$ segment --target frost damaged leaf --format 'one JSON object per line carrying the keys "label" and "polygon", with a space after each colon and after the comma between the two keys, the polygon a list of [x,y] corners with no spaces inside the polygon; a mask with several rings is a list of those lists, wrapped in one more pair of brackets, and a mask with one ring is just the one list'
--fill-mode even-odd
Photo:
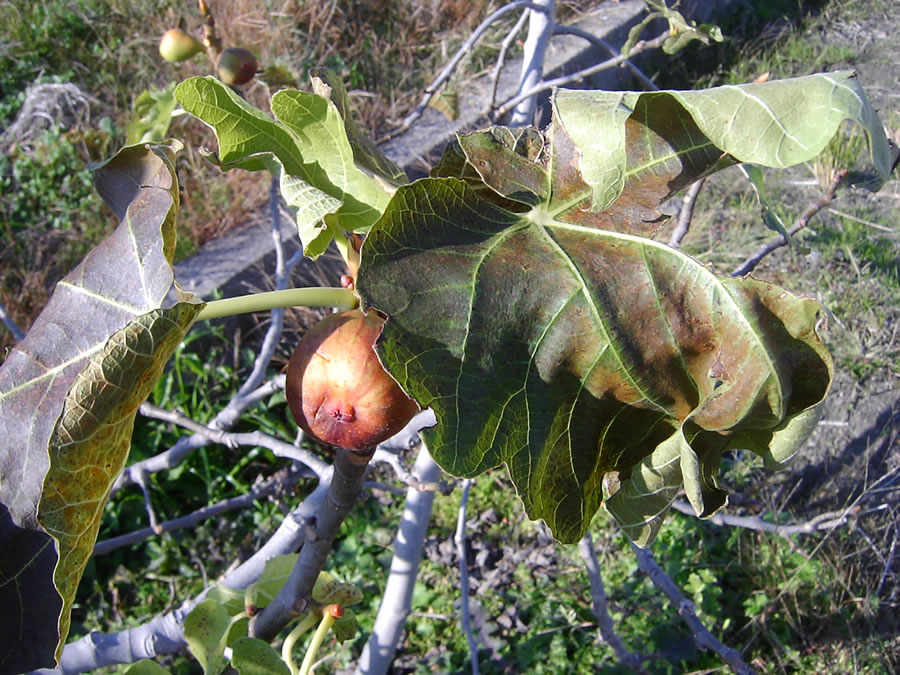
{"label": "frost damaged leaf", "polygon": [[[557,91],[554,101],[556,128],[571,139],[584,182],[592,189],[591,211],[620,210],[624,200],[651,187],[662,194],[660,201],[696,178],[739,161],[780,168],[807,161],[820,154],[845,119],[860,123],[868,137],[871,158],[881,182],[890,174],[890,152],[884,130],[854,73],[839,72],[812,75],[795,79],[725,86],[703,90],[645,92]],[[628,220],[652,219],[651,214],[623,213]],[[649,201],[638,200],[637,205],[649,210]]]}
{"label": "frost damaged leaf", "polygon": [[[554,189],[541,204],[525,213],[503,209],[502,200],[481,198],[472,177],[427,179],[402,187],[365,242],[357,288],[365,303],[389,314],[378,354],[401,386],[424,407],[432,407],[438,420],[429,444],[436,461],[451,474],[470,477],[504,463],[530,517],[544,519],[559,540],[577,542],[602,502],[642,546],[651,542],[675,494],[683,488],[699,516],[712,515],[726,500],[716,481],[721,454],[731,447],[747,447],[777,461],[803,440],[796,427],[824,398],[832,377],[832,360],[815,330],[820,305],[754,279],[722,278],[685,254],[644,236],[647,222],[633,217],[607,221],[605,212],[590,211],[591,193],[573,167],[569,136],[551,131],[547,166]],[[686,181],[719,165],[721,153],[704,151],[709,162],[659,163],[653,177],[624,169],[634,180],[620,199],[655,207],[673,176]],[[495,190],[507,184],[501,175],[481,176]]]}
{"label": "frost damaged leaf", "polygon": [[[174,154],[179,144],[130,146],[96,169],[95,181],[98,190],[121,221],[119,227],[62,280],[25,339],[17,345],[0,368],[0,501],[4,505],[0,533],[4,554],[0,559],[0,598],[14,628],[0,635],[0,670],[20,672],[54,664],[54,655],[65,639],[74,589],[96,534],[96,520],[129,446],[122,439],[131,423],[123,418],[137,398],[144,399],[173,339],[164,335],[163,324],[175,324],[180,332],[202,306],[181,304],[148,322],[148,315],[159,309],[173,285],[172,261],[178,193],[174,177]],[[159,342],[148,346],[145,331]],[[119,391],[117,381],[134,387]],[[50,527],[59,541],[46,534]],[[54,577],[62,586],[57,594]]]}

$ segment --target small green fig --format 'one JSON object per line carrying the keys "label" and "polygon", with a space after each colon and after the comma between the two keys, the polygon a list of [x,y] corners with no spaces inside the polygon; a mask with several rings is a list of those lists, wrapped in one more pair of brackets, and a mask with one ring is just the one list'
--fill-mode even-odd
{"label": "small green fig", "polygon": [[319,441],[345,449],[358,451],[372,448],[400,431],[419,410],[418,404],[407,396],[382,365],[373,347],[382,331],[384,320],[375,311],[352,310],[329,315],[307,332],[295,348],[289,363],[286,378],[286,396],[294,419],[303,430]]}
{"label": "small green fig", "polygon": [[220,79],[228,85],[243,85],[252,80],[258,69],[257,60],[251,52],[242,48],[231,47],[222,51],[217,62],[217,72]]}
{"label": "small green fig", "polygon": [[189,34],[179,29],[175,28],[169,30],[164,33],[160,41],[159,48],[160,55],[165,59],[172,62],[181,62],[191,58],[205,49],[202,43]]}

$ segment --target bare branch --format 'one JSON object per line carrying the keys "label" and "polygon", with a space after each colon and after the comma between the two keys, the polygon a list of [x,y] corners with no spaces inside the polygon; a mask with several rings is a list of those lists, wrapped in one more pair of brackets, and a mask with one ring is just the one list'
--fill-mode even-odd
{"label": "bare branch", "polygon": [[233,448],[243,446],[257,446],[269,449],[277,456],[282,457],[303,463],[308,467],[320,478],[330,470],[328,463],[309,451],[282,440],[261,432],[232,433],[210,428],[196,422],[177,411],[168,411],[148,403],[144,403],[139,409],[140,413],[146,416],[177,424],[212,442],[219,443]]}
{"label": "bare branch", "polygon": [[[107,634],[92,632],[79,640],[66,645],[60,663],[60,669],[39,671],[43,673],[70,673],[85,672],[109,665],[132,663],[141,659],[179,652],[186,646],[183,634],[184,619],[194,606],[205,598],[206,592],[188,600],[175,610],[155,617],[145,624],[116,633]],[[330,475],[288,516],[282,522],[270,539],[248,560],[224,576],[218,583],[229,588],[244,589],[259,578],[267,561],[274,557],[295,551],[303,542],[305,531],[303,525],[321,507],[330,484]]]}
{"label": "bare branch", "polygon": [[649,549],[642,549],[631,543],[632,548],[638,560],[639,567],[664,594],[668,597],[692,632],[694,641],[700,649],[713,651],[739,675],[751,675],[755,672],[745,663],[739,651],[725,645],[710,633],[697,616],[694,604],[683,595],[675,583],[662,569],[655,560]]}
{"label": "bare branch", "polygon": [[[532,89],[542,81],[543,77],[544,58],[549,41],[552,36],[554,27],[554,0],[538,0],[537,4],[542,5],[542,10],[529,10],[529,28],[525,42],[522,63],[522,68],[517,93]],[[520,101],[513,110],[509,122],[509,126],[523,126],[533,123],[536,106],[536,96],[531,96]]]}
{"label": "bare branch", "polygon": [[462,493],[458,512],[456,532],[454,536],[459,564],[460,578],[461,622],[467,641],[472,665],[471,667],[473,675],[479,675],[478,648],[471,626],[471,619],[469,601],[469,590],[468,563],[466,541],[466,518],[468,498],[472,483],[472,479],[465,479],[462,484]]}
{"label": "bare branch", "polygon": [[355,452],[337,449],[336,453],[331,482],[326,498],[316,515],[314,527],[315,539],[307,538],[300,552],[299,558],[286,583],[268,606],[251,620],[250,635],[270,643],[291,619],[305,611],[315,582],[323,568],[341,524],[357,501],[369,460],[374,452],[374,448],[369,452]]}
{"label": "bare branch", "polygon": [[[172,447],[161,453],[126,467],[113,486],[111,496],[121,489],[135,482],[137,472],[143,470],[149,473],[156,473],[176,466],[188,455],[196,449],[215,441],[204,433],[194,433],[193,435],[180,438]],[[225,430],[236,424],[246,410],[284,387],[284,376],[282,375],[271,380],[246,396],[236,396],[214,418],[205,428],[212,430]]]}
{"label": "bare branch", "polygon": [[201,508],[187,515],[129,533],[97,542],[93,551],[93,556],[103,555],[119,548],[135,544],[162,533],[195,526],[204,520],[217,516],[227,511],[245,508],[255,501],[279,492],[298,481],[305,473],[296,469],[287,469],[279,472],[256,486],[247,494],[223,500],[215,504]]}
{"label": "bare branch", "polygon": [[[605,49],[611,56],[616,56],[620,53],[615,47],[605,40],[575,26],[556,25],[554,28],[554,35],[560,34],[571,35],[584,39],[595,45]],[[634,77],[640,81],[647,90],[653,91],[660,90],[653,81],[628,58],[622,63],[631,72]]]}
{"label": "bare branch", "polygon": [[[838,188],[846,176],[848,172],[845,168],[844,170],[835,171],[831,184],[824,194],[810,203],[788,232],[791,237],[801,230],[807,227],[811,218],[824,208],[830,205]],[[731,274],[732,278],[747,275],[770,253],[786,245],[788,241],[780,235],[768,242],[750,256],[736,269]]]}
{"label": "bare branch", "polygon": [[490,27],[494,23],[507,13],[521,9],[530,9],[543,12],[543,8],[539,3],[522,0],[517,0],[499,8],[482,21],[447,64],[438,76],[425,90],[423,96],[418,105],[403,121],[400,126],[379,139],[377,143],[383,143],[405,132],[421,117],[431,100],[440,88],[448,79],[463,58],[471,52],[477,42]]}
{"label": "bare branch", "polygon": [[521,101],[547,90],[582,80],[598,72],[616,67],[631,58],[644,51],[660,47],[669,36],[670,32],[666,31],[659,36],[651,40],[638,42],[628,54],[615,57],[568,75],[549,80],[545,80],[534,87],[518,94],[507,101],[496,111],[495,117],[500,118],[506,115]]}
{"label": "bare branch", "polygon": [[578,544],[578,550],[585,564],[586,571],[590,581],[592,601],[592,610],[597,622],[600,636],[613,650],[618,661],[634,672],[646,675],[647,671],[643,668],[640,656],[629,651],[620,636],[616,633],[612,618],[609,613],[605,588],[591,535],[589,531]]}
{"label": "bare branch", "polygon": [[[356,672],[371,675],[386,673],[389,669],[411,608],[412,596],[432,510],[434,494],[411,486],[407,491],[406,505],[393,544],[393,555],[386,584],[373,629],[356,667]],[[413,470],[417,484],[433,484],[439,479],[441,472],[423,442]]]}
{"label": "bare branch", "polygon": [[518,35],[521,31],[529,15],[530,10],[526,10],[520,16],[515,25],[506,36],[502,42],[492,74],[491,80],[492,84],[491,88],[492,90],[490,107],[491,106],[492,111],[495,105],[500,76],[505,60],[507,52]]}
{"label": "bare branch", "polygon": [[706,179],[704,178],[697,181],[690,186],[683,198],[681,212],[680,210],[677,223],[672,233],[669,242],[669,246],[676,248],[680,248],[683,239],[689,231],[697,198]]}
{"label": "bare branch", "polygon": [[[763,520],[761,516],[740,516],[718,513],[704,520],[717,526],[731,526],[776,534],[788,538],[792,535],[799,534],[810,534],[822,531],[828,531],[845,524],[860,514],[861,508],[858,504],[849,508],[820,514],[803,523],[778,524]],[[675,500],[672,504],[672,508],[687,515],[696,515],[693,507],[683,500]]]}

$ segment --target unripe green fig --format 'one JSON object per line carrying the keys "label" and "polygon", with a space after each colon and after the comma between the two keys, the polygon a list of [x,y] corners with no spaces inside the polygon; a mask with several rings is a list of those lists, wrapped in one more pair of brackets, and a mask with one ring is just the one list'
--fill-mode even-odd
{"label": "unripe green fig", "polygon": [[228,85],[244,85],[254,77],[258,67],[256,59],[252,53],[246,49],[231,47],[222,51],[217,62],[217,72],[220,79]]}
{"label": "unripe green fig", "polygon": [[352,310],[329,315],[307,332],[295,348],[289,363],[286,378],[286,396],[294,419],[303,430],[319,441],[348,450],[366,450],[389,438],[401,430],[419,410],[418,404],[406,394],[383,367],[373,347],[382,331],[384,320],[375,311]]}
{"label": "unripe green fig", "polygon": [[164,33],[160,41],[159,48],[160,55],[165,59],[172,62],[181,62],[191,58],[205,49],[202,43],[189,34],[179,29],[175,28],[169,30]]}

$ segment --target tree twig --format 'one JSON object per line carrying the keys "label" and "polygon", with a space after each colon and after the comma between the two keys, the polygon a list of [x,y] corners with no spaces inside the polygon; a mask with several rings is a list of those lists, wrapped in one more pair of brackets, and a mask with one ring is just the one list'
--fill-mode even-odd
{"label": "tree twig", "polygon": [[467,640],[470,655],[472,675],[478,675],[479,671],[478,648],[471,626],[471,614],[469,604],[469,588],[468,565],[466,538],[466,516],[469,493],[472,483],[472,479],[465,479],[462,484],[462,491],[457,519],[457,525],[454,537],[459,564],[460,580],[461,624]]}
{"label": "tree twig", "polygon": [[[395,652],[411,609],[412,596],[432,510],[434,492],[421,490],[412,485],[407,491],[406,503],[393,545],[393,558],[373,629],[356,667],[356,674],[379,675],[387,672],[393,660]],[[423,485],[433,484],[439,479],[441,471],[422,443],[413,471],[416,483]]]}
{"label": "tree twig", "polygon": [[658,37],[648,41],[639,41],[628,54],[616,56],[605,61],[583,69],[574,73],[549,80],[545,80],[534,87],[520,93],[506,101],[495,113],[495,117],[499,119],[507,114],[521,101],[548,90],[582,80],[598,72],[618,66],[641,52],[661,46],[671,33],[667,30]]}
{"label": "tree twig", "polygon": [[148,403],[143,403],[138,410],[142,415],[179,425],[210,441],[231,447],[250,446],[264,447],[270,450],[277,456],[300,462],[308,467],[320,478],[330,470],[328,463],[309,451],[259,431],[255,432],[235,433],[209,428],[176,411],[168,411]]}
{"label": "tree twig", "polygon": [[522,11],[522,13],[514,26],[507,35],[502,42],[492,74],[491,79],[491,92],[490,106],[492,111],[495,106],[501,71],[505,62],[506,54],[519,33],[520,33],[529,15],[530,10]]}
{"label": "tree twig", "polygon": [[[802,534],[812,534],[817,532],[830,530],[845,524],[860,513],[862,506],[854,505],[850,508],[820,514],[805,522],[799,523],[779,524],[766,521],[759,516],[739,516],[721,513],[717,513],[703,520],[718,526],[731,526],[776,534],[789,539],[791,535]],[[683,500],[677,499],[672,504],[672,509],[688,515],[696,515],[693,507]]]}
{"label": "tree twig", "polygon": [[592,610],[596,619],[600,636],[613,650],[619,662],[634,672],[644,675],[648,672],[643,668],[640,656],[629,651],[621,637],[616,633],[613,620],[609,613],[606,593],[591,534],[588,532],[578,544],[578,549],[584,563],[590,582],[592,602]]}
{"label": "tree twig", "polygon": [[676,226],[673,230],[669,242],[669,246],[676,248],[680,248],[683,239],[689,231],[697,198],[706,179],[704,178],[697,181],[690,186],[683,198],[681,211],[679,213]]}
{"label": "tree twig", "polygon": [[[575,26],[556,25],[554,28],[554,35],[570,35],[584,39],[591,43],[604,49],[612,56],[616,56],[620,53],[615,47],[605,40]],[[624,60],[623,64],[642,85],[648,90],[654,91],[659,89],[651,79],[639,68],[630,59],[631,53],[629,57]]]}
{"label": "tree twig", "polygon": [[448,79],[460,62],[474,47],[491,25],[508,13],[521,9],[529,9],[542,11],[542,6],[537,3],[524,0],[516,0],[501,7],[492,13],[480,23],[431,84],[426,88],[418,105],[403,121],[397,128],[378,139],[377,143],[383,143],[406,132],[422,115],[427,108],[431,100],[440,88]]}
{"label": "tree twig", "polygon": [[[848,173],[846,169],[835,171],[831,184],[824,194],[810,203],[788,231],[791,237],[808,226],[810,220],[820,211],[831,204],[839,187]],[[747,275],[768,255],[779,248],[786,246],[788,242],[783,235],[779,235],[768,242],[751,255],[737,268],[731,274],[732,278]]]}
{"label": "tree twig", "polygon": [[713,651],[739,675],[753,675],[754,671],[746,663],[738,651],[725,645],[715,637],[711,633],[698,618],[694,604],[683,595],[675,583],[662,569],[655,560],[649,549],[641,549],[632,543],[631,546],[638,560],[639,567],[662,592],[668,597],[692,632],[693,638],[699,648]]}
{"label": "tree twig", "polygon": [[160,523],[156,528],[152,526],[97,542],[94,546],[93,555],[98,556],[126,546],[130,546],[162,533],[195,526],[204,520],[215,517],[227,511],[245,508],[255,501],[276,493],[295,483],[303,476],[304,472],[296,469],[278,473],[253,488],[249,493],[220,501],[215,504],[201,508],[187,515]]}

